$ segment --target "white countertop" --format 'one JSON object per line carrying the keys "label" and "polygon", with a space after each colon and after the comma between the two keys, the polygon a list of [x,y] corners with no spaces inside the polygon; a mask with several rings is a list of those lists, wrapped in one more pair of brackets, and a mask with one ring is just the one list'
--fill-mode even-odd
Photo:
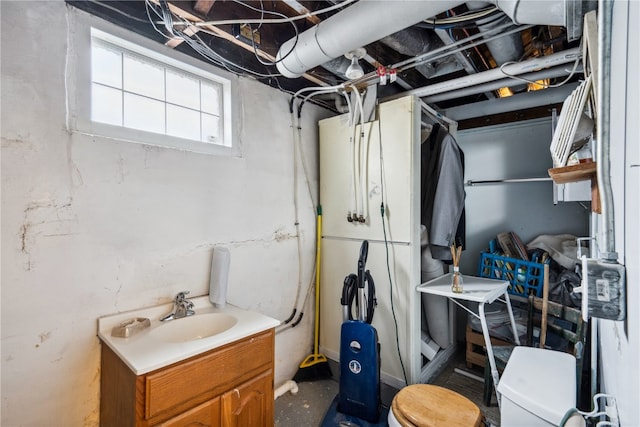
{"label": "white countertop", "polygon": [[[223,309],[216,308],[209,300],[208,295],[199,297],[189,298],[194,304],[195,316],[206,313],[223,313],[232,315],[238,319],[237,323],[227,330],[218,334],[208,337],[185,342],[174,343],[157,339],[150,332],[166,323],[158,319],[173,309],[173,303],[105,316],[98,319],[98,335],[102,342],[110,347],[131,369],[138,376],[246,337],[278,326],[281,323],[277,320],[259,313],[245,310],[227,304]],[[137,317],[150,319],[150,327],[128,338],[113,337],[111,333],[114,326],[118,326],[123,322]],[[181,318],[169,322],[181,322]]]}

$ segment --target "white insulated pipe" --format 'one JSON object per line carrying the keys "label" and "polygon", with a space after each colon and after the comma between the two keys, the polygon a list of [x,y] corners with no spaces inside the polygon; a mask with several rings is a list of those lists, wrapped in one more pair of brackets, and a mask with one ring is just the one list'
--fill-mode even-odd
{"label": "white insulated pipe", "polygon": [[434,95],[445,92],[478,85],[497,80],[501,80],[505,78],[505,74],[516,76],[576,61],[581,55],[580,48],[573,48],[561,52],[516,63],[503,66],[502,69],[497,68],[483,72],[462,77],[397,94],[387,98],[389,100],[410,95],[414,95],[422,98],[423,97]]}
{"label": "white insulated pipe", "polygon": [[288,78],[298,78],[308,70],[340,56],[357,48],[365,46],[384,37],[404,29],[463,3],[459,0],[420,1],[410,0],[383,1],[375,0],[361,0],[299,35],[297,44],[295,38],[289,40],[280,47],[276,57],[278,71]]}
{"label": "white insulated pipe", "polygon": [[[295,38],[290,39],[281,46],[276,56],[278,71],[287,78],[296,78],[301,76],[308,70],[329,61],[357,48],[365,46],[382,38],[411,26],[419,22],[464,3],[459,0],[420,1],[412,0],[361,0],[298,35],[297,43]],[[491,2],[506,13],[516,24],[529,24],[566,26],[567,1],[580,1],[574,0],[549,1],[545,0],[491,0]]]}
{"label": "white insulated pipe", "polygon": [[503,11],[506,15],[510,17],[515,24],[524,24],[545,25],[562,26],[566,27],[567,1],[577,1],[575,0],[562,0],[558,1],[540,0],[488,0]]}
{"label": "white insulated pipe", "polygon": [[283,395],[287,392],[290,391],[293,395],[297,394],[299,390],[296,382],[292,380],[288,380],[280,386],[275,389],[274,392],[274,400]]}
{"label": "white insulated pipe", "polygon": [[[499,89],[503,87],[511,87],[524,84],[523,80],[513,79],[503,74],[504,78],[478,85],[452,90],[448,90],[435,94],[427,96],[422,98],[423,101],[429,103],[435,103],[447,100],[454,99],[486,92]],[[557,66],[552,68],[542,70],[531,73],[521,74],[523,75],[517,76],[527,80],[534,81],[562,77],[571,73],[565,66]]]}
{"label": "white insulated pipe", "polygon": [[[445,91],[434,95],[430,95],[420,99],[424,102],[429,103],[435,103],[464,97],[488,92],[502,88],[512,87],[522,85],[524,82],[508,78],[494,81],[478,85],[466,87],[459,89]],[[565,70],[554,69],[555,72],[542,72],[523,75],[524,78],[535,80],[539,80],[556,77],[568,74]]]}

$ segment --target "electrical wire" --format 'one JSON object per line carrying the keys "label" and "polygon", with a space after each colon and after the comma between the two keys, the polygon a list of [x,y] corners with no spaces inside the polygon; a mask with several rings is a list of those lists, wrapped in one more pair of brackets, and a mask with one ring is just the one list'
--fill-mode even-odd
{"label": "electrical wire", "polygon": [[[416,67],[416,66],[429,61],[434,61],[468,49],[508,35],[528,29],[535,25],[527,25],[515,27],[511,24],[505,24],[455,42],[449,45],[446,45],[415,57],[399,62],[388,67],[392,69],[396,69],[397,73]],[[349,84],[362,84],[377,81],[379,77],[376,72],[371,72],[359,78],[346,83]],[[496,35],[474,42],[473,40],[498,32]]]}
{"label": "electrical wire", "polygon": [[[395,68],[401,71],[415,66],[427,61],[432,61],[446,57],[454,53],[460,52],[475,46],[489,42],[498,38],[510,35],[514,33],[523,31],[535,25],[526,25],[517,27],[513,27],[513,23],[507,23],[490,29],[486,31],[478,33],[464,39],[459,40],[451,44],[443,46],[412,58],[402,61],[391,66],[391,68]],[[496,34],[487,38],[483,38],[490,34]],[[371,73],[373,78],[376,73]],[[478,41],[473,41],[477,39],[482,39]]]}
{"label": "electrical wire", "polygon": [[[170,10],[165,0],[161,0],[158,6],[150,2],[152,0],[145,0],[146,11],[150,22],[158,33],[169,39],[181,39],[189,45],[195,51],[209,61],[235,74],[257,78],[269,78],[281,75],[272,73],[266,74],[254,71],[237,64],[225,58],[216,52],[203,41],[196,33],[191,36],[187,35],[182,31],[176,28],[175,20],[179,21],[182,26],[188,27],[193,25],[192,23],[174,15]],[[167,33],[159,29],[156,23],[151,17],[150,11],[160,18]]]}
{"label": "electrical wire", "polygon": [[[462,20],[458,22],[454,22],[447,24],[434,24],[427,22],[421,22],[415,25],[425,29],[441,29],[445,30],[454,29],[477,29],[479,25],[489,25],[508,20],[512,23],[507,15],[498,10],[487,16],[482,22],[477,22],[480,20]],[[451,17],[452,19],[457,17]]]}
{"label": "electrical wire", "polygon": [[149,21],[132,15],[125,12],[119,9],[104,2],[97,2],[93,3],[96,4],[102,7],[108,9],[121,15],[136,21],[148,24],[150,22]]}
{"label": "electrical wire", "polygon": [[[250,22],[246,24],[250,26],[249,27],[251,36],[251,44],[256,58],[262,65],[266,65],[273,66],[282,61],[292,54],[296,47],[299,39],[299,32],[297,27],[293,21],[289,21],[293,27],[295,33],[294,42],[292,46],[288,52],[279,59],[275,61],[266,62],[262,60],[258,54],[257,47],[255,41],[254,32]],[[287,16],[279,12],[265,10],[263,6],[259,9],[244,3],[238,0],[234,0],[235,2],[240,4],[254,11],[257,11],[261,13],[260,23],[258,29],[262,26],[264,19],[264,14],[266,13],[287,18]],[[262,0],[261,3],[262,6]]]}
{"label": "electrical wire", "polygon": [[[497,6],[491,6],[486,8],[478,10],[472,10],[456,15],[445,18],[437,19],[427,19],[423,22],[435,25],[442,25],[453,24],[457,23],[464,22],[474,21],[487,16],[491,15],[495,13],[500,13],[501,11]],[[447,10],[447,15],[449,12]]]}
{"label": "electrical wire", "polygon": [[389,284],[390,303],[392,315],[394,321],[395,329],[396,349],[406,385],[408,381],[400,347],[399,338],[399,331],[393,296],[393,283],[389,255],[389,242],[387,236],[385,221],[385,199],[384,195],[386,186],[384,184],[384,168],[383,151],[381,126],[378,126],[379,142],[379,158],[381,197],[381,202],[380,211],[382,224],[385,249],[386,262]]}
{"label": "electrical wire", "polygon": [[539,86],[543,88],[554,88],[562,86],[571,80],[577,70],[581,57],[580,55],[576,55],[576,59],[573,66],[568,75],[562,82],[554,84],[545,84],[507,73],[503,68],[508,65],[516,64],[516,62],[511,61],[507,62],[500,66],[500,71],[506,76],[510,78]]}
{"label": "electrical wire", "polygon": [[[358,0],[345,0],[345,1],[323,9],[291,17],[288,17],[280,19],[236,19],[212,21],[206,21],[195,23],[196,26],[215,25],[240,24],[250,23],[261,24],[272,24],[292,22],[297,20],[304,19],[317,15],[329,12],[339,8],[341,8]],[[236,2],[256,11],[260,11],[259,10],[238,0],[233,0]]]}

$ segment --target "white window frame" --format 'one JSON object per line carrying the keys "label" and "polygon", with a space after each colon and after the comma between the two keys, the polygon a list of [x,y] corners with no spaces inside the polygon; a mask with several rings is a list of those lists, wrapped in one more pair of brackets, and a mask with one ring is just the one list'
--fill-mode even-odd
{"label": "white window frame", "polygon": [[[201,68],[207,65],[196,59],[146,38],[90,16],[77,13],[70,13],[71,17],[69,24],[67,65],[67,124],[70,131],[94,136],[199,153],[232,156],[240,156],[239,137],[239,122],[233,118],[239,116],[236,103],[232,101],[237,90],[237,77],[211,66],[215,73]],[[91,56],[92,36],[108,43],[151,59],[160,63],[221,85],[221,119],[223,131],[223,145],[192,140],[97,122],[91,121]]]}

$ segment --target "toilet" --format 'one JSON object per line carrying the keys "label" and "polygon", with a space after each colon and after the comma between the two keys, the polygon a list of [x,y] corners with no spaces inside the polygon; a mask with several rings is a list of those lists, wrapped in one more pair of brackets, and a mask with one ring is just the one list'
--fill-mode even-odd
{"label": "toilet", "polygon": [[557,426],[561,424],[563,417],[576,407],[576,364],[575,357],[567,353],[544,349],[518,346],[514,348],[513,352],[499,381],[498,391],[501,395],[501,425],[510,427]]}
{"label": "toilet", "polygon": [[[511,427],[534,427],[559,426],[576,407],[576,364],[575,357],[567,353],[544,349],[516,346],[499,381],[498,391],[501,395],[501,425]],[[469,427],[481,425],[482,416],[478,407],[466,397],[447,389],[438,386],[425,384],[414,384],[401,389],[394,397],[388,417],[389,427],[401,427],[414,426],[421,427],[450,426]]]}
{"label": "toilet", "polygon": [[392,402],[387,421],[390,427],[406,427],[410,426],[423,427],[436,427],[440,426],[455,427],[477,427],[481,425],[482,416],[479,408],[467,398],[457,393],[442,387],[426,384],[414,384],[403,388],[397,393]]}

